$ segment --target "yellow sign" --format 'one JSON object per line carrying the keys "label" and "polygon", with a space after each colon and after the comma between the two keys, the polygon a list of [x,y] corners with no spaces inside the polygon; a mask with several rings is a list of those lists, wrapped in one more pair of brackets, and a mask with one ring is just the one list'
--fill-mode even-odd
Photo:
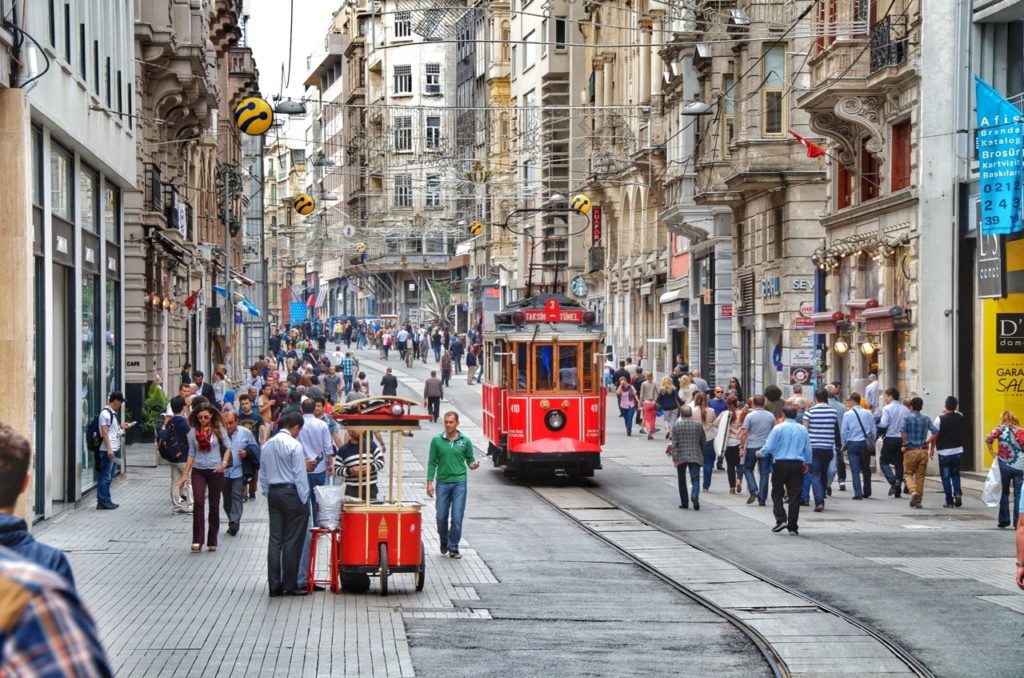
{"label": "yellow sign", "polygon": [[378,525],[378,539],[383,540],[387,540],[389,532],[388,526],[383,516]]}
{"label": "yellow sign", "polygon": [[[986,299],[982,301],[983,309],[982,345],[984,384],[981,390],[983,419],[978,429],[982,437],[997,426],[1002,412],[1009,411],[1020,417],[1024,416],[1024,294],[1012,294],[1003,299]],[[1007,271],[1024,271],[1024,241],[1005,242]],[[992,457],[985,451],[984,456],[986,467],[992,464]]]}

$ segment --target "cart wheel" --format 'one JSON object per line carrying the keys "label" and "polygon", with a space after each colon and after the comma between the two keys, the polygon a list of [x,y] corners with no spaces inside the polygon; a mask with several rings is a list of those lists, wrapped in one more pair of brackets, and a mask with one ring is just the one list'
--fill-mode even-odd
{"label": "cart wheel", "polygon": [[380,587],[382,596],[388,596],[388,577],[389,575],[387,543],[381,543],[379,546],[379,551]]}
{"label": "cart wheel", "polygon": [[417,592],[422,591],[425,585],[425,571],[426,567],[425,550],[423,545],[421,542],[421,558],[419,566],[416,572],[415,589]]}

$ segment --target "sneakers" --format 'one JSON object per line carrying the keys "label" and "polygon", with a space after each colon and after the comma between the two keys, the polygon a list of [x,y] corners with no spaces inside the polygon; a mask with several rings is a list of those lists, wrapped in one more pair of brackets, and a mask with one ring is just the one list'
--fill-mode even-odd
{"label": "sneakers", "polygon": [[846,487],[845,483],[840,483],[839,488],[840,491],[846,491]]}
{"label": "sneakers", "polygon": [[955,507],[956,506],[952,503],[946,502],[945,504],[944,502],[943,508],[945,508],[950,509]]}
{"label": "sneakers", "polygon": [[774,533],[779,533],[787,528],[787,522],[779,522],[770,530]]}
{"label": "sneakers", "polygon": [[957,494],[954,498],[954,506],[957,507],[961,507],[962,505],[962,496]]}
{"label": "sneakers", "polygon": [[441,545],[440,550],[440,554],[444,555],[448,554],[448,547],[445,545]]}
{"label": "sneakers", "polygon": [[452,559],[462,559],[462,556],[460,552],[456,550],[451,550],[448,555]]}
{"label": "sneakers", "polygon": [[97,502],[97,510],[113,510],[118,508],[119,506],[118,504],[111,502]]}

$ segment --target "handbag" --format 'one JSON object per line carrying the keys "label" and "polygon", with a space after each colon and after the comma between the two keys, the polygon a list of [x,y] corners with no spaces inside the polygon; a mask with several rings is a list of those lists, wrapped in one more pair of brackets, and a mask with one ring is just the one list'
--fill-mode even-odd
{"label": "handbag", "polygon": [[870,455],[875,454],[875,440],[868,435],[861,419],[856,409],[853,410],[853,411],[864,436],[867,450]]}
{"label": "handbag", "polygon": [[986,479],[981,496],[982,501],[990,508],[998,506],[1001,498],[1002,490],[1001,476],[998,459],[994,459]]}

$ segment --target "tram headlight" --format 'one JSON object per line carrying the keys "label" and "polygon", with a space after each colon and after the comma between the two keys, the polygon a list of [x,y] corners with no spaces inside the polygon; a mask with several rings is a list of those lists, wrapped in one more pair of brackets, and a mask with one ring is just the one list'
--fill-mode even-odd
{"label": "tram headlight", "polygon": [[551,410],[545,417],[545,424],[550,430],[556,432],[562,430],[566,425],[567,419],[563,411],[557,410]]}

